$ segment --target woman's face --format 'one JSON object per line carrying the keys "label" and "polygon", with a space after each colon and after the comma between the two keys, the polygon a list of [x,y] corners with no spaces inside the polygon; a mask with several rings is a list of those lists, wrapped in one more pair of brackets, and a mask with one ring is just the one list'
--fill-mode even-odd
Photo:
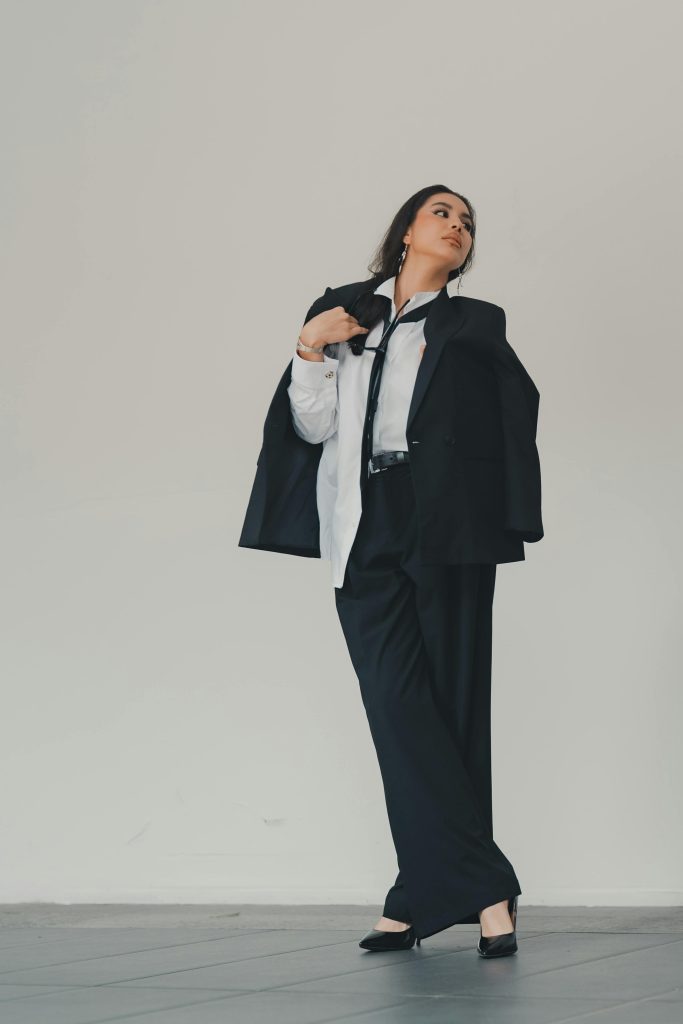
{"label": "woman's face", "polygon": [[459,267],[465,262],[472,245],[472,219],[465,203],[456,196],[449,193],[438,193],[431,196],[419,209],[412,224],[402,240],[410,246],[410,251],[443,263],[449,272]]}

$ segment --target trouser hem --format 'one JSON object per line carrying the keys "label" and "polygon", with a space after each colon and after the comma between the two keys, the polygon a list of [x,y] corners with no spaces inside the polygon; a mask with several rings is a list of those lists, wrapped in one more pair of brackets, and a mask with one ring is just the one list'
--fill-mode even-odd
{"label": "trouser hem", "polygon": [[480,900],[476,907],[469,905],[460,913],[456,914],[450,913],[441,920],[424,923],[416,923],[414,919],[412,923],[416,936],[423,939],[454,926],[458,924],[479,923],[477,912],[486,907],[510,899],[516,895],[520,896],[522,892],[521,888],[513,886],[511,890],[509,887],[505,893],[494,895],[482,904]]}

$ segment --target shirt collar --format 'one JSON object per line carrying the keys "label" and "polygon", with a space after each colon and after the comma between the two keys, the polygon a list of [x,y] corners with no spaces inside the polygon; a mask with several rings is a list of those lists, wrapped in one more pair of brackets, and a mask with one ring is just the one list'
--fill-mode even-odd
{"label": "shirt collar", "polygon": [[[396,274],[383,282],[374,290],[374,294],[382,295],[388,297],[391,303],[391,316],[392,320],[396,314],[396,309],[394,303],[394,295],[396,279]],[[420,291],[415,293],[404,307],[403,312],[407,312],[421,305],[430,300],[439,294],[439,289],[432,291]]]}

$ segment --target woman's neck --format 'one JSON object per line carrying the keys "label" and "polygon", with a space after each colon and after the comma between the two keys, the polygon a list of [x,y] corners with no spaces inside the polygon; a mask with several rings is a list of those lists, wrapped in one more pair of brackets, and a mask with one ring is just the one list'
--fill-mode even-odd
{"label": "woman's neck", "polygon": [[442,270],[423,272],[413,269],[403,268],[396,278],[394,288],[394,304],[397,312],[405,302],[419,292],[425,292],[440,291],[448,281],[448,274]]}

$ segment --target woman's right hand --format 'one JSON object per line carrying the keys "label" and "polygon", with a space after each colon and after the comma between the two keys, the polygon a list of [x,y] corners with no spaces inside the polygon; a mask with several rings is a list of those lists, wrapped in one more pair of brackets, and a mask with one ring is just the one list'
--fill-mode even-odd
{"label": "woman's right hand", "polygon": [[[310,319],[304,326],[300,335],[302,343],[308,346],[323,349],[326,345],[342,341],[347,341],[361,333],[367,333],[369,329],[361,326],[355,318],[347,313],[343,306],[338,306],[325,311]],[[308,353],[300,353],[304,355]]]}

